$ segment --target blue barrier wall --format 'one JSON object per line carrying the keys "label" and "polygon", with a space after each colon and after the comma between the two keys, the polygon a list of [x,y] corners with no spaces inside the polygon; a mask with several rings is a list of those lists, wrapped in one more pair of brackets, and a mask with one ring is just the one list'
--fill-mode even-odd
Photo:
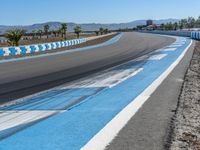
{"label": "blue barrier wall", "polygon": [[47,51],[60,48],[70,46],[75,45],[86,42],[86,39],[84,38],[80,39],[77,39],[65,41],[54,42],[50,43],[39,44],[33,45],[22,46],[16,47],[6,47],[0,48],[0,57],[7,56],[12,56],[28,54],[33,53],[45,51]]}
{"label": "blue barrier wall", "polygon": [[191,33],[191,38],[193,39],[200,40],[200,32],[194,32],[196,31],[192,32]]}

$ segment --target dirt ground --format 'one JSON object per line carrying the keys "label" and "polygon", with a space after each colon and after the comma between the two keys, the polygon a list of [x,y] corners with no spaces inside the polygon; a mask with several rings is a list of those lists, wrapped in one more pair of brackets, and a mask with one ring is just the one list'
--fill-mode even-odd
{"label": "dirt ground", "polygon": [[179,98],[179,101],[175,115],[173,127],[172,139],[171,144],[170,150],[200,150],[200,42],[197,42],[196,45],[191,63],[189,68],[185,76],[184,85],[183,83],[182,91]]}
{"label": "dirt ground", "polygon": [[53,53],[59,51],[72,50],[70,49],[82,48],[88,46],[90,46],[102,43],[107,41],[111,39],[117,35],[118,33],[110,35],[104,37],[88,41],[87,42],[76,45],[65,47],[57,49],[46,51],[29,54],[21,55],[12,56],[8,56],[0,58],[0,60],[4,59],[17,58],[27,56],[39,55],[47,53]]}

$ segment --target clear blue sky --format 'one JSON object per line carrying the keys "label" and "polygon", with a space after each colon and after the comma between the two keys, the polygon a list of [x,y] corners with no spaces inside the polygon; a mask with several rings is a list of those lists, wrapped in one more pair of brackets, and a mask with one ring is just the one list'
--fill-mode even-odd
{"label": "clear blue sky", "polygon": [[180,19],[188,16],[192,16],[196,17],[200,15],[200,0],[1,0],[0,9],[0,25],[26,25],[36,23],[41,23],[49,21],[73,22],[80,23],[89,23],[93,22],[98,23],[110,23],[129,22],[134,20],[143,19],[157,19],[176,18]]}

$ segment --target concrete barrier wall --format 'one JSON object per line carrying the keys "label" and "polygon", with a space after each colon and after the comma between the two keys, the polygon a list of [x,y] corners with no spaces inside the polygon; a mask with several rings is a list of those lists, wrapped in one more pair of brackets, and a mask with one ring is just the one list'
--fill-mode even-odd
{"label": "concrete barrier wall", "polygon": [[196,31],[192,32],[191,33],[191,38],[193,39],[200,40],[200,32]]}
{"label": "concrete barrier wall", "polygon": [[47,51],[60,48],[75,45],[86,42],[88,40],[85,38],[81,38],[83,39],[77,39],[65,41],[54,42],[50,43],[39,44],[31,45],[22,46],[14,47],[4,47],[0,48],[0,57],[5,56],[12,56],[28,54],[33,53],[45,51]]}
{"label": "concrete barrier wall", "polygon": [[191,37],[193,39],[200,40],[200,31],[141,31],[144,33],[149,33],[158,34],[169,35],[180,36],[187,37]]}
{"label": "concrete barrier wall", "polygon": [[157,34],[170,35],[177,36],[190,37],[191,35],[191,31],[144,31],[144,33],[150,33]]}

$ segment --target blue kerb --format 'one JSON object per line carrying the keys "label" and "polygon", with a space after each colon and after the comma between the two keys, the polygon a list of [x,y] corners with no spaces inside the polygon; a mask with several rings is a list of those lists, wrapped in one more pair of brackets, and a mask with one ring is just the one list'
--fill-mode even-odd
{"label": "blue kerb", "polygon": [[0,48],[0,56],[4,56],[4,53],[3,48]]}
{"label": "blue kerb", "polygon": [[11,56],[15,56],[16,54],[16,49],[13,47],[9,48],[8,48],[10,52],[9,56],[10,55]]}
{"label": "blue kerb", "polygon": [[43,51],[43,46],[42,45],[38,45],[39,51],[39,52]]}
{"label": "blue kerb", "polygon": [[56,48],[59,48],[59,44],[60,43],[56,42]]}
{"label": "blue kerb", "polygon": [[55,47],[53,43],[51,43],[51,49],[54,49]]}
{"label": "blue kerb", "polygon": [[21,52],[21,54],[26,54],[27,50],[24,46],[20,46]]}
{"label": "blue kerb", "polygon": [[[61,54],[76,52],[89,50],[93,48],[101,47],[102,46],[106,46],[112,44],[116,42],[122,37],[124,33],[122,33],[118,35],[108,41],[105,42],[100,44],[89,46],[81,48],[74,49],[65,51],[60,51],[52,53],[50,53],[34,56],[29,56],[18,58],[14,58],[3,60],[0,61],[0,63],[15,61],[19,60],[23,60],[36,58],[50,56]],[[54,48],[54,47],[53,43],[49,43],[50,46],[48,46],[47,44],[44,46],[51,48],[47,50],[50,50]],[[31,50],[31,53],[34,53],[35,52],[35,48],[32,44],[31,46],[29,46]],[[66,46],[70,46],[71,45],[71,41],[65,41],[66,45]],[[84,39],[80,39],[81,43],[83,42],[87,42],[86,41],[85,37]]]}
{"label": "blue kerb", "polygon": [[71,44],[74,45],[74,40],[73,41],[72,39]]}
{"label": "blue kerb", "polygon": [[71,41],[68,41],[68,46],[71,46],[72,45]]}
{"label": "blue kerb", "polygon": [[31,51],[31,53],[34,53],[36,49],[35,46],[31,45],[30,47]]}
{"label": "blue kerb", "polygon": [[49,50],[50,48],[51,47],[47,44],[45,44],[46,50]]}
{"label": "blue kerb", "polygon": [[61,47],[65,47],[64,46],[63,42],[60,42]]}
{"label": "blue kerb", "polygon": [[[31,54],[32,53],[36,52],[36,47],[35,49],[36,45],[39,49],[37,50],[40,52],[42,51],[54,49],[66,46],[75,45],[81,43],[82,40],[82,42],[86,40],[84,39],[74,39],[76,40],[65,41],[63,42],[61,41],[57,42],[53,42],[49,44],[51,45],[50,47],[47,43],[45,44],[31,45],[27,46],[28,48],[29,46],[31,50]],[[17,47],[10,47],[7,49],[11,52],[9,52],[9,56],[15,56],[17,51],[16,48]],[[21,46],[19,47],[21,51],[20,54],[26,54],[27,50],[28,52],[27,48],[25,46]],[[3,48],[1,48],[0,57],[4,56],[5,52],[4,53]],[[45,47],[42,46],[45,45]]]}

